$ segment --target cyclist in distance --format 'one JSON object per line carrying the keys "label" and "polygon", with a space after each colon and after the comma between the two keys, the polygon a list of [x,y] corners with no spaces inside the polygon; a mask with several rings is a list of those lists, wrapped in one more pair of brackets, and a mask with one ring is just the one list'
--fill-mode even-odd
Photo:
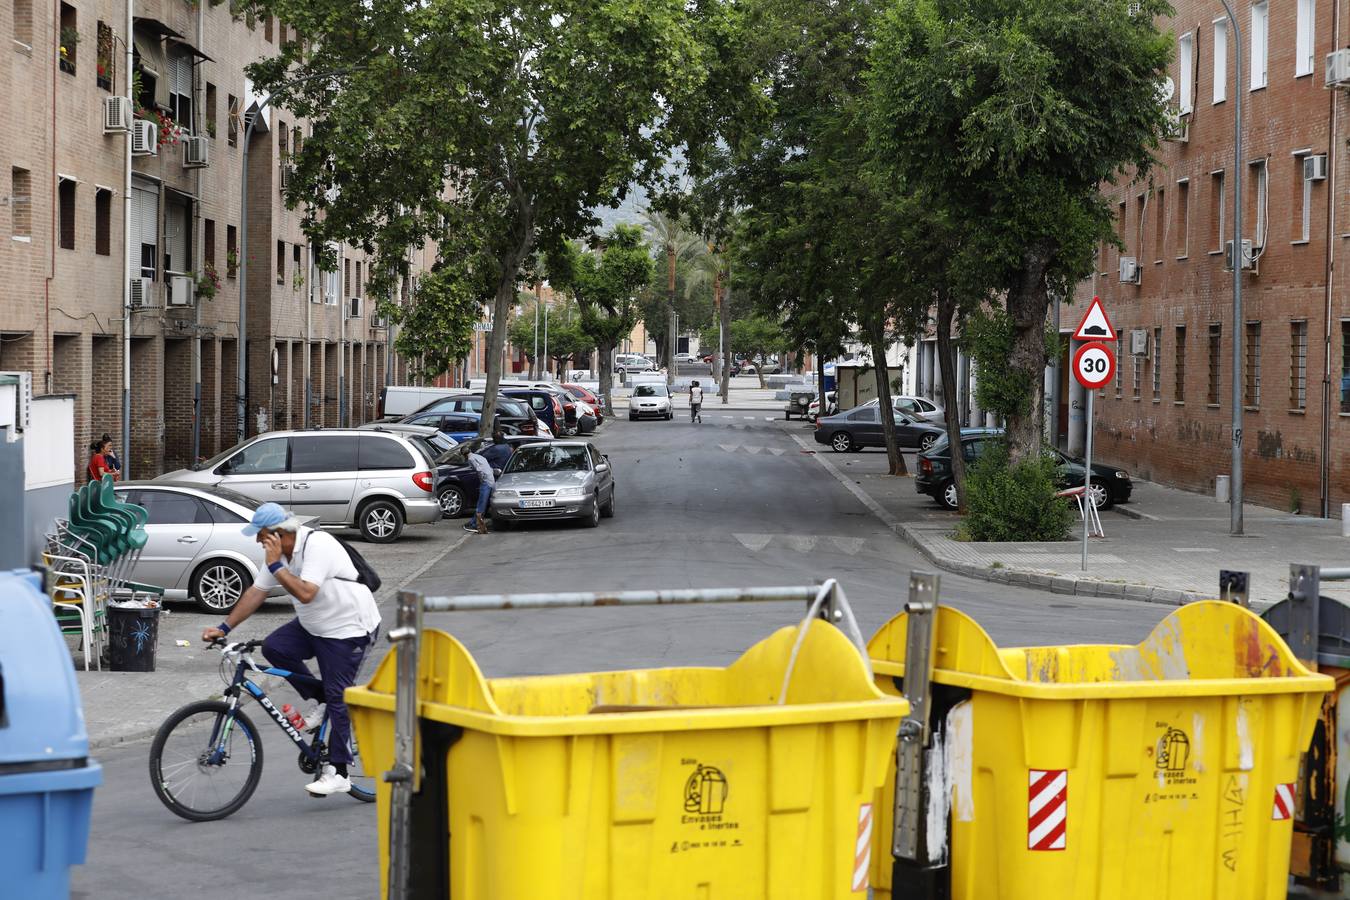
{"label": "cyclist in distance", "polygon": [[263,656],[275,667],[304,676],[312,676],[304,661],[313,657],[317,662],[322,689],[288,679],[302,697],[320,703],[306,715],[306,728],[313,728],[321,722],[326,711],[330,721],[330,764],[324,766],[319,778],[304,787],[317,797],[351,790],[347,769],[352,760],[350,745],[351,724],[343,693],[354,681],[367,651],[375,639],[381,619],[371,590],[363,583],[344,545],[327,532],[301,526],[295,516],[274,502],[259,505],[243,534],[255,537],[265,550],[266,568],[219,625],[203,630],[204,642],[224,637],[256,611],[272,588],[279,586],[290,595],[297,617],[270,633],[262,645]]}

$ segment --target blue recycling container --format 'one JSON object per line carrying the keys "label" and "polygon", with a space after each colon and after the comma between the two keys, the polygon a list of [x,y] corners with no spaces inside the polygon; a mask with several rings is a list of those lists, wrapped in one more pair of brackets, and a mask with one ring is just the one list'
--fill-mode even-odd
{"label": "blue recycling container", "polygon": [[35,900],[69,898],[69,867],[85,862],[93,792],[101,780],[101,766],[88,758],[88,739],[72,661],[37,575],[26,571],[0,573],[0,836],[0,895]]}

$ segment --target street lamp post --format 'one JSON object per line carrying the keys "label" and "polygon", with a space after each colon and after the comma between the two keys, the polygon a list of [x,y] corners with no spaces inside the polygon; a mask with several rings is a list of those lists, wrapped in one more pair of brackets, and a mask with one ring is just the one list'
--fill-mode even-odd
{"label": "street lamp post", "polygon": [[1233,271],[1233,312],[1231,418],[1230,535],[1243,535],[1243,471],[1242,467],[1243,411],[1242,401],[1243,341],[1242,271],[1245,260],[1243,253],[1242,187],[1244,178],[1242,140],[1242,32],[1229,0],[1221,0],[1234,32],[1235,74],[1234,105],[1234,226],[1232,261]]}

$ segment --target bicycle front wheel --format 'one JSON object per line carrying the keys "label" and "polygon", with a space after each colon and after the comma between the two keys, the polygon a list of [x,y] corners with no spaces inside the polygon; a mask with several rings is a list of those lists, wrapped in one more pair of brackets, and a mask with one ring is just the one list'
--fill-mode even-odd
{"label": "bicycle front wheel", "polygon": [[255,726],[241,710],[233,710],[223,701],[199,701],[180,708],[162,724],[152,743],[149,759],[150,778],[156,794],[168,809],[180,817],[193,821],[210,821],[225,818],[240,809],[252,795],[260,780],[263,763],[263,747]]}

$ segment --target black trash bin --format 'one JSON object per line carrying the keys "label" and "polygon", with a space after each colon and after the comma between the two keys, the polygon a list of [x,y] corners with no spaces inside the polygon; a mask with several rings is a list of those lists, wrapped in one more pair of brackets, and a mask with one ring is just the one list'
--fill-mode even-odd
{"label": "black trash bin", "polygon": [[158,618],[161,611],[159,607],[122,606],[111,604],[107,607],[109,639],[109,667],[113,671],[150,672],[155,670],[156,652],[158,636]]}

